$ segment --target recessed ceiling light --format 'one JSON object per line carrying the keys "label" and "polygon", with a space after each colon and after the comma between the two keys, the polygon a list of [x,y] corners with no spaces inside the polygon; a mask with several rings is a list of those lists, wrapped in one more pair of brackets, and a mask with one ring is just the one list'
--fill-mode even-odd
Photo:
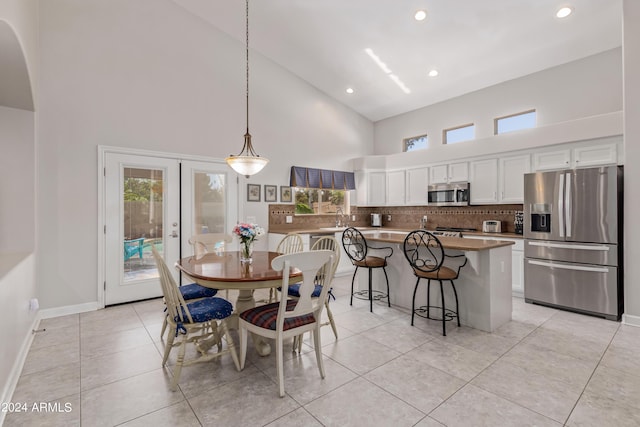
{"label": "recessed ceiling light", "polygon": [[570,7],[566,6],[561,8],[556,12],[556,16],[559,18],[565,18],[569,16],[573,11],[574,10]]}
{"label": "recessed ceiling light", "polygon": [[351,94],[355,93],[354,92],[354,89],[350,87],[346,89],[346,93]]}
{"label": "recessed ceiling light", "polygon": [[429,71],[428,74],[430,77],[434,77],[438,76],[439,72],[435,69],[433,69]]}
{"label": "recessed ceiling light", "polygon": [[415,14],[414,16],[415,20],[419,21],[423,21],[427,16],[427,14],[425,10],[418,10]]}

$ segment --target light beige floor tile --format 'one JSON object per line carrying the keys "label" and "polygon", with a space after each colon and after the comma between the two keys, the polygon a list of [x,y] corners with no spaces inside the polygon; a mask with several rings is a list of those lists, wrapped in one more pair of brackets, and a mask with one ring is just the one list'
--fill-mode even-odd
{"label": "light beige floor tile", "polygon": [[522,406],[564,424],[583,390],[552,378],[541,375],[530,375],[524,368],[499,360],[473,380],[471,384],[498,395]]}
{"label": "light beige floor tile", "polygon": [[[337,324],[338,336],[337,340],[330,325],[326,325],[321,328],[321,345],[324,347],[333,343],[334,343],[338,340],[344,339],[355,335],[355,333]],[[303,343],[307,345],[311,348],[314,348],[313,343],[313,336],[311,332],[304,334]]]}
{"label": "light beige floor tile", "polygon": [[80,326],[80,334],[81,338],[90,337],[97,335],[107,334],[141,328],[145,326],[134,311],[132,311],[121,318],[117,319],[115,315],[112,319],[85,321],[81,321]]}
{"label": "light beige floor tile", "polygon": [[322,352],[327,356],[353,371],[359,374],[363,374],[372,370],[397,357],[401,354],[395,350],[377,342],[360,335],[357,335],[324,347]]}
{"label": "light beige floor tile", "polygon": [[445,426],[434,419],[430,417],[425,417],[418,423],[413,427],[443,427]]}
{"label": "light beige floor tile", "polygon": [[201,425],[187,401],[183,401],[135,419],[119,425],[122,427],[146,427],[150,426],[157,427],[199,427]]}
{"label": "light beige floor tile", "polygon": [[483,354],[461,347],[457,345],[435,340],[432,340],[406,354],[427,365],[431,366],[451,375],[466,381],[469,381],[496,360],[496,357]]}
{"label": "light beige floor tile", "polygon": [[32,404],[35,402],[45,402],[80,393],[80,366],[79,362],[73,362],[49,368],[49,369],[25,375],[21,375],[12,398],[15,402],[25,402]]}
{"label": "light beige floor tile", "polygon": [[325,426],[393,426],[397,427],[408,426],[413,426],[426,415],[391,394],[377,387],[373,387],[367,380],[359,378],[317,399],[304,407],[308,411]]}
{"label": "light beige floor tile", "polygon": [[614,400],[620,404],[634,407],[640,410],[640,376],[633,375],[627,372],[600,365],[597,368],[587,386],[586,391],[592,394],[596,394]]}
{"label": "light beige floor tile", "polygon": [[362,333],[363,336],[392,348],[401,353],[405,353],[433,339],[433,336],[418,328],[409,327],[409,319],[399,319],[366,331]]}
{"label": "light beige floor tile", "polygon": [[351,311],[334,315],[335,320],[338,324],[354,333],[359,333],[364,331],[381,325],[389,321],[376,314],[363,310],[353,310]]}
{"label": "light beige floor tile", "polygon": [[110,332],[106,330],[101,333],[97,333],[91,336],[83,336],[81,343],[81,357],[85,358],[89,358],[127,350],[140,346],[152,343],[152,341],[144,326],[140,328],[116,332]]}
{"label": "light beige floor tile", "polygon": [[82,413],[82,427],[95,426],[113,426],[139,417],[169,406],[184,400],[183,394],[179,391],[173,392],[169,390],[170,380],[169,376],[162,368],[143,374],[118,381],[83,392],[81,397]]}
{"label": "light beige floor tile", "polygon": [[512,338],[507,338],[494,334],[467,327],[463,325],[459,328],[451,329],[446,336],[439,336],[435,339],[460,346],[474,351],[480,353],[498,357],[510,350],[519,340]]}
{"label": "light beige floor tile", "polygon": [[26,358],[22,371],[22,375],[49,370],[63,364],[80,361],[80,342],[68,342],[38,349],[31,349]]}
{"label": "light beige floor tile", "polygon": [[568,420],[566,426],[583,426],[587,427],[596,426],[635,427],[640,426],[640,409],[625,405],[615,400],[596,394],[591,393],[587,391],[583,394]]}
{"label": "light beige floor tile", "polygon": [[288,414],[287,414],[276,420],[271,423],[267,424],[266,427],[298,427],[302,426],[307,427],[322,427],[322,424],[317,420],[303,408],[300,408]]}
{"label": "light beige floor tile", "polygon": [[518,366],[525,370],[531,375],[541,375],[559,380],[571,385],[577,389],[581,389],[585,387],[590,377],[597,365],[597,360],[592,360],[588,361],[553,351],[546,347],[542,347],[531,343],[522,343],[517,345],[502,357],[501,361],[508,362]]}
{"label": "light beige floor tile", "polygon": [[16,412],[8,413],[3,424],[4,427],[73,427],[80,426],[80,395],[76,394],[48,402],[42,401],[34,402],[26,407],[27,412]]}
{"label": "light beige floor tile", "polygon": [[63,344],[73,342],[79,342],[80,338],[79,331],[79,324],[69,326],[49,328],[44,331],[39,332],[35,334],[31,349],[36,349],[53,346],[54,345]]}
{"label": "light beige floor tile", "polygon": [[607,349],[602,359],[601,365],[631,374],[640,377],[640,367],[639,358],[640,350],[633,349],[613,344]]}
{"label": "light beige floor tile", "polygon": [[[338,363],[324,356],[325,378],[321,378],[316,359],[315,352],[309,352],[302,355],[290,359],[283,363],[284,371],[284,380],[285,392],[303,406],[318,397],[327,393],[356,378],[356,374]],[[275,355],[271,357],[272,363],[270,369],[263,371],[276,383],[278,382]]]}
{"label": "light beige floor tile", "polygon": [[62,328],[79,325],[79,314],[73,314],[52,318],[42,319],[39,324],[39,328],[53,329]]}
{"label": "light beige floor tile", "polygon": [[619,327],[620,323],[595,317],[564,311],[559,311],[540,327],[563,333],[567,333],[586,340],[603,344],[608,344],[611,340]]}
{"label": "light beige floor tile", "polygon": [[142,346],[120,352],[110,353],[92,358],[85,358],[81,359],[82,374],[81,377],[81,388],[83,391],[146,372],[157,370],[161,365],[161,358],[156,348],[153,344],[147,344]]}
{"label": "light beige floor tile", "polygon": [[602,342],[596,342],[581,338],[569,333],[542,328],[538,328],[525,338],[522,342],[529,343],[577,358],[589,361],[599,360],[605,352],[608,343]]}
{"label": "light beige floor tile", "polygon": [[163,298],[156,298],[148,300],[137,302],[131,304],[132,308],[139,314],[151,312],[163,312],[165,307]]}
{"label": "light beige floor tile", "polygon": [[512,320],[498,328],[493,333],[500,336],[507,338],[511,338],[515,339],[520,340],[524,338],[530,334],[537,326]]}
{"label": "light beige floor tile", "polygon": [[512,320],[522,323],[530,324],[535,326],[539,326],[552,317],[557,311],[557,310],[548,307],[526,303],[522,298],[512,298]]}
{"label": "light beige floor tile", "polygon": [[392,394],[403,400],[424,413],[430,412],[466,384],[466,382],[427,365],[413,357],[405,355],[395,359],[388,363],[366,374],[365,378]]}
{"label": "light beige floor tile", "polygon": [[236,426],[265,425],[301,407],[292,398],[287,395],[283,398],[279,398],[278,386],[263,373],[258,373],[234,382],[226,384],[220,387],[189,399],[190,404],[203,426],[223,426],[227,427]]}
{"label": "light beige floor tile", "polygon": [[555,421],[472,385],[467,385],[429,415],[431,417],[449,427],[486,426],[514,427],[535,426],[560,427],[562,424]]}
{"label": "light beige floor tile", "polygon": [[104,322],[108,323],[115,322],[123,322],[130,321],[133,319],[137,319],[137,314],[132,304],[125,304],[88,312],[80,313],[80,325],[95,322]]}
{"label": "light beige floor tile", "polygon": [[[162,323],[160,322],[161,323],[145,324],[145,327],[151,339],[155,342],[159,342],[161,341],[163,337],[161,337],[160,333],[162,329]],[[166,335],[168,332],[169,328],[167,325],[167,327],[164,334],[164,338],[166,339]]]}

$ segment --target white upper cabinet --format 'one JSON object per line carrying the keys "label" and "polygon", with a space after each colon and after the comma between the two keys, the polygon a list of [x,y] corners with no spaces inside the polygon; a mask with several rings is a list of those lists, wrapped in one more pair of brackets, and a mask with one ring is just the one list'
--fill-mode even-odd
{"label": "white upper cabinet", "polygon": [[608,144],[604,145],[591,146],[583,147],[574,148],[574,166],[578,168],[581,167],[585,167],[605,165],[613,165],[617,164],[617,146],[614,144]]}
{"label": "white upper cabinet", "polygon": [[517,156],[499,158],[499,195],[499,200],[503,203],[524,203],[524,174],[531,172],[531,165],[530,154]]}
{"label": "white upper cabinet", "polygon": [[380,171],[374,172],[367,172],[368,202],[368,206],[382,206],[386,205],[386,172]]}
{"label": "white upper cabinet", "polygon": [[470,164],[470,200],[471,204],[483,204],[498,203],[498,163],[497,159],[487,159],[485,160],[472,161]]}
{"label": "white upper cabinet", "polygon": [[571,149],[562,149],[564,150],[548,151],[534,153],[533,157],[534,159],[534,170],[539,171],[571,168]]}
{"label": "white upper cabinet", "polygon": [[395,171],[388,171],[386,174],[386,188],[387,192],[386,203],[389,206],[403,206],[405,203],[405,170],[397,170]]}
{"label": "white upper cabinet", "polygon": [[469,180],[468,161],[448,164],[431,166],[430,171],[430,183],[433,184],[453,182],[464,182]]}
{"label": "white upper cabinet", "polygon": [[367,176],[367,172],[359,170],[354,172],[355,181],[356,185],[356,202],[355,202],[357,206],[368,206],[368,195]]}
{"label": "white upper cabinet", "polygon": [[429,168],[425,167],[421,168],[408,169],[406,172],[406,203],[409,205],[426,205],[428,201],[427,193],[429,181]]}

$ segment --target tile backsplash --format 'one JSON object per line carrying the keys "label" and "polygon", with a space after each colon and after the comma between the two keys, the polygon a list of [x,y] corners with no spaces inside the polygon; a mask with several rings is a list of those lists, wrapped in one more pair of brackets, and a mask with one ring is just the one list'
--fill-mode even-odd
{"label": "tile backsplash", "polygon": [[[481,232],[483,220],[497,220],[502,221],[502,232],[515,232],[515,213],[523,210],[523,204],[495,205],[451,207],[410,206],[396,207],[352,207],[351,215],[344,215],[349,219],[348,224],[355,226],[370,226],[370,213],[377,213],[382,214],[383,226],[402,228],[419,228],[421,219],[425,214],[428,218],[427,229],[434,229],[438,227],[449,227],[474,228]],[[269,208],[269,227],[281,230],[324,227],[334,226],[336,217],[332,214],[322,215],[295,215],[295,204],[271,204]],[[293,223],[286,224],[286,216],[293,216]],[[355,222],[351,217],[355,215]]]}

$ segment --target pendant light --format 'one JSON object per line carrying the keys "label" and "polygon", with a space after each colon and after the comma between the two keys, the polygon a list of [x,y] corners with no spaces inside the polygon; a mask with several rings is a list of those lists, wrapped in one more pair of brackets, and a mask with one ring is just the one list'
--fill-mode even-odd
{"label": "pendant light", "polygon": [[237,155],[231,155],[225,159],[227,163],[234,171],[247,177],[255,174],[259,172],[265,167],[269,160],[256,154],[253,148],[249,131],[249,0],[246,0],[246,132],[244,136],[244,144],[241,152]]}

